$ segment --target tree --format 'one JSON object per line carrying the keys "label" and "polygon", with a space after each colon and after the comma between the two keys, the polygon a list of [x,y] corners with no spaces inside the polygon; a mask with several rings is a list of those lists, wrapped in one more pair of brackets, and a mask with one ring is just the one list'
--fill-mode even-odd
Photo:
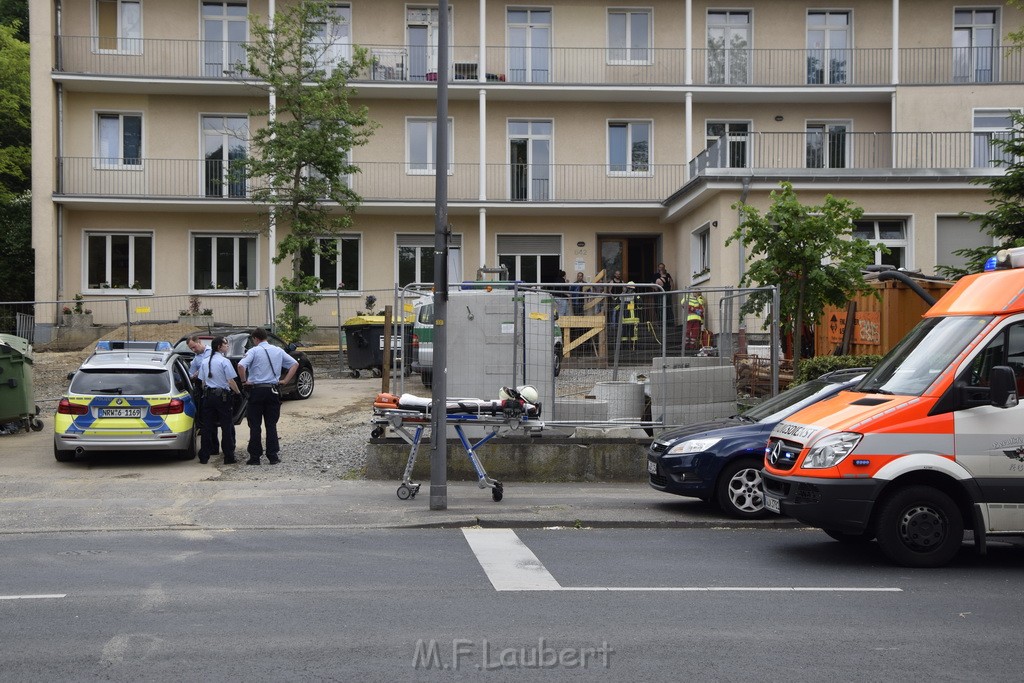
{"label": "tree", "polygon": [[5,301],[32,301],[34,297],[34,258],[31,243],[31,200],[29,194],[25,194],[6,202],[0,202],[0,282],[5,283],[2,296]]}
{"label": "tree", "polygon": [[344,179],[361,169],[349,162],[351,148],[366,144],[376,125],[369,119],[367,107],[354,107],[348,100],[354,92],[347,83],[369,65],[366,50],[341,43],[336,30],[343,19],[323,0],[305,0],[274,14],[273,29],[253,18],[250,42],[246,45],[247,63],[236,66],[242,80],[276,95],[276,109],[255,109],[250,115],[268,117],[267,125],[251,134],[251,156],[243,162],[246,176],[252,183],[251,201],[267,207],[282,228],[287,228],[290,234],[279,241],[274,263],[290,261],[292,274],[279,282],[285,307],[276,322],[279,335],[293,341],[312,328],[310,318],[300,315],[300,305],[314,302],[323,283],[302,271],[302,258],[321,254],[333,261],[337,256],[333,241],[320,239],[341,233],[352,224],[352,215],[362,200]]}
{"label": "tree", "polygon": [[0,24],[12,26],[16,29],[16,37],[27,44],[29,40],[29,21],[28,4],[27,0],[0,0]]}
{"label": "tree", "polygon": [[975,178],[972,183],[989,186],[991,196],[986,201],[992,208],[983,213],[964,212],[960,214],[969,218],[996,241],[998,245],[956,250],[952,253],[966,258],[965,268],[937,265],[936,270],[945,277],[955,279],[967,274],[981,271],[986,260],[1000,249],[1024,246],[1024,115],[1018,112],[1011,112],[1011,131],[1005,135],[995,136],[991,142],[996,165],[1005,169],[1005,174]]}
{"label": "tree", "polygon": [[29,50],[28,44],[17,38],[17,26],[0,24],[0,202],[7,203],[29,189],[31,162]]}
{"label": "tree", "polygon": [[[862,270],[874,261],[874,251],[886,247],[871,245],[866,239],[852,239],[853,223],[864,211],[848,200],[827,195],[821,205],[807,206],[800,203],[791,183],[782,182],[779,190],[771,192],[771,206],[762,216],[756,208],[744,203],[733,205],[743,216],[739,226],[726,242],[726,246],[737,240],[749,249],[748,268],[740,282],[742,286],[778,286],[780,295],[780,323],[784,333],[796,332],[793,347],[794,365],[799,362],[801,355],[800,335],[804,327],[816,324],[826,305],[842,306],[853,294],[874,292],[862,277]],[[763,313],[772,302],[768,291],[759,291],[749,296],[744,312]]]}

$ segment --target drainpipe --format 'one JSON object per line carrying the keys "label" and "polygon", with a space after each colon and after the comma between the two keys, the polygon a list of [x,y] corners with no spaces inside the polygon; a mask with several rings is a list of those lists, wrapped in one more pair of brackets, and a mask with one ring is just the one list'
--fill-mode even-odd
{"label": "drainpipe", "polygon": [[[63,141],[64,125],[63,118],[64,114],[63,89],[62,83],[56,83],[57,122],[56,149],[57,166],[56,171],[56,187],[58,194],[64,191],[64,172]],[[64,212],[62,203],[56,205],[56,268],[57,272],[56,285],[56,295],[57,301],[63,299],[65,290],[64,275]],[[57,38],[55,48],[55,64],[58,70],[63,69],[62,44],[62,0],[55,0],[55,25]]]}
{"label": "drainpipe", "polygon": [[[738,318],[737,335],[737,353],[746,354],[747,350],[746,327],[744,318],[742,314],[742,309],[746,297],[741,295],[737,301],[738,306],[737,311]],[[738,275],[737,284],[738,286],[745,274],[745,247],[741,238],[738,242]],[[747,175],[742,180],[742,187],[738,204],[741,205],[745,203],[749,193],[751,181],[751,176]],[[738,223],[742,221],[742,213],[738,208]]]}

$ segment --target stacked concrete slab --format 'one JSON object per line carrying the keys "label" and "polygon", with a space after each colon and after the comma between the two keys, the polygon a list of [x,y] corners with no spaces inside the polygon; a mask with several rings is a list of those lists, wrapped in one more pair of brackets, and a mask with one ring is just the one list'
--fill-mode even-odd
{"label": "stacked concrete slab", "polygon": [[737,413],[735,368],[730,364],[722,365],[719,358],[683,358],[683,362],[701,361],[689,367],[667,367],[653,369],[649,381],[652,416],[653,421],[663,421],[666,427],[688,424],[731,415]]}

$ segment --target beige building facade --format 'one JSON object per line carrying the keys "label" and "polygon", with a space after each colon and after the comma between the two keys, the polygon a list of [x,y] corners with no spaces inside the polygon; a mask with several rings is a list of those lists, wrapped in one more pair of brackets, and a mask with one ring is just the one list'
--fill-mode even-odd
{"label": "beige building facade", "polygon": [[[953,250],[988,240],[958,214],[986,209],[987,191],[971,181],[1000,171],[991,142],[1009,128],[1009,114],[1024,107],[1024,56],[1006,45],[1006,33],[1021,28],[1024,13],[1000,3],[944,0],[855,0],[832,7],[786,0],[760,0],[737,4],[673,0],[625,4],[569,1],[523,4],[453,0],[450,4],[449,209],[457,278],[472,279],[478,268],[505,265],[511,278],[534,282],[621,269],[627,280],[652,282],[658,262],[666,262],[679,287],[735,285],[743,272],[743,252],[725,241],[737,226],[736,201],[744,200],[763,209],[780,181],[792,181],[804,202],[819,202],[827,193],[852,199],[866,211],[857,233],[891,247],[885,263],[930,274],[937,265],[957,265]],[[39,302],[125,293],[146,296],[266,289],[285,275],[272,262],[278,237],[247,198],[248,187],[226,175],[232,161],[247,153],[246,133],[266,123],[248,113],[266,104],[263,94],[238,79],[235,69],[254,20],[262,21],[289,0],[30,0],[33,104],[33,229]],[[344,298],[433,278],[433,142],[440,16],[436,4],[373,0],[338,1],[328,58],[343,60],[355,44],[367,48],[373,63],[352,85],[380,128],[351,158],[362,170],[349,181],[363,199],[337,264],[315,266],[325,289]]]}

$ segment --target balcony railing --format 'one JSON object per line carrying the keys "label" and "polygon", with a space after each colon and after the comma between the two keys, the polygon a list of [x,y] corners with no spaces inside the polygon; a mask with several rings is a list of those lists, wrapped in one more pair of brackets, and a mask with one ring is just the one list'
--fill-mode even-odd
{"label": "balcony railing", "polygon": [[[257,182],[243,179],[236,162],[199,159],[140,159],[135,165],[120,165],[109,159],[90,157],[65,157],[57,160],[61,181],[57,194],[65,196],[194,200],[245,200]],[[685,183],[685,164],[649,164],[643,172],[616,173],[603,164],[487,164],[486,202],[631,203],[658,203]],[[351,177],[351,186],[367,202],[433,202],[435,189],[434,173],[428,169],[417,169],[404,162],[356,162],[362,171]],[[449,200],[457,202],[480,202],[479,164],[452,164],[449,174]]]}
{"label": "balcony railing", "polygon": [[[684,86],[687,60],[684,48],[559,48],[492,46],[486,48],[486,81],[491,84],[605,86]],[[692,81],[694,85],[730,87],[789,86],[853,87],[891,84],[891,50],[887,48],[861,48],[834,50],[782,49],[699,49],[693,49]],[[112,41],[90,36],[58,36],[57,43],[59,53],[58,72],[112,76],[225,80],[237,77],[245,56],[243,43],[199,40],[131,39]],[[900,53],[900,82],[904,84],[1024,83],[1024,53],[1016,48],[998,47],[994,48],[901,48]],[[372,63],[355,81],[428,84],[437,80],[436,66],[424,47],[397,45],[366,45]],[[448,77],[454,83],[479,80],[479,46],[454,46]],[[348,46],[330,51],[338,60],[350,54]]]}
{"label": "balcony railing", "polygon": [[921,172],[956,172],[968,175],[990,174],[998,167],[993,160],[1003,158],[1000,151],[992,145],[993,133],[952,132],[864,133],[762,133],[728,134],[690,161],[690,175],[730,173],[732,169],[826,175],[856,174],[917,175]]}

